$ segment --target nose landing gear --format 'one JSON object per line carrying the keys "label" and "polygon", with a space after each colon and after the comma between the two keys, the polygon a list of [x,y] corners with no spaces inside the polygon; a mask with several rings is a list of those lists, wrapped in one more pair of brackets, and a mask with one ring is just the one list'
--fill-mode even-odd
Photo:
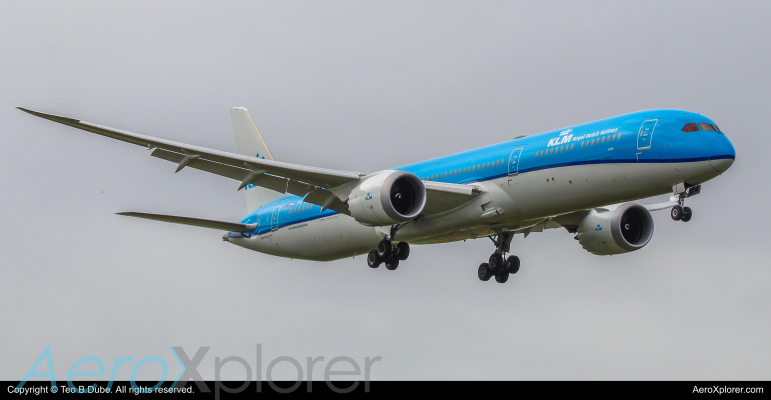
{"label": "nose landing gear", "polygon": [[490,257],[487,263],[482,263],[478,268],[478,278],[482,281],[488,281],[491,277],[495,277],[496,282],[501,283],[505,283],[509,279],[509,275],[517,273],[520,267],[520,261],[518,257],[513,255],[504,260],[504,256],[510,249],[510,243],[513,237],[513,233],[509,232],[505,232],[497,235],[491,238],[496,247],[495,251]]}
{"label": "nose landing gear", "polygon": [[692,216],[692,211],[690,207],[684,207],[680,205],[677,205],[671,208],[671,218],[676,221],[689,222]]}
{"label": "nose landing gear", "polygon": [[670,214],[671,218],[676,221],[689,222],[692,217],[692,212],[691,208],[685,206],[685,199],[689,197],[694,196],[700,193],[701,187],[700,185],[689,186],[684,183],[673,186],[673,188],[678,198],[678,205],[672,207]]}

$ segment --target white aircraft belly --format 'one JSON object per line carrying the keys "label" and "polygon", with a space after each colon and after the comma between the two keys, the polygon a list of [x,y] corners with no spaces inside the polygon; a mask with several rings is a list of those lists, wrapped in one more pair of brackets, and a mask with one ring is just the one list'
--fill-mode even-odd
{"label": "white aircraft belly", "polygon": [[[699,183],[715,177],[707,161],[683,163],[642,163],[598,164],[571,166],[534,171],[478,183],[486,192],[456,209],[445,213],[409,223],[397,233],[397,240],[417,244],[442,243],[489,235],[504,230],[513,230],[555,215],[668,193],[674,184],[685,181]],[[261,252],[286,257],[324,261],[367,254],[384,236],[384,229],[363,226],[349,216],[337,214],[333,216],[284,227],[276,231],[247,239],[232,239],[234,243]],[[501,214],[486,218],[481,217],[486,211],[498,209]]]}
{"label": "white aircraft belly", "polygon": [[341,214],[337,214],[332,216],[300,223],[283,227],[275,231],[246,239],[229,239],[235,244],[264,253],[278,256],[319,261],[329,261],[357,255],[366,255],[370,250],[374,249],[382,237],[378,235],[375,228],[361,225],[350,217]]}

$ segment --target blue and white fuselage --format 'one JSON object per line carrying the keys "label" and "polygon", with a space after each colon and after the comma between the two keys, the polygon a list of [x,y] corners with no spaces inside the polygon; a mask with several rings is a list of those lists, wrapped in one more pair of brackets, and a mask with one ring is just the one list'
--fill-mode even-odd
{"label": "blue and white fuselage", "polygon": [[[669,193],[676,184],[698,185],[719,175],[731,166],[735,158],[735,151],[730,141],[709,118],[689,111],[673,110],[652,110],[633,113],[547,132],[396,168],[413,174],[423,181],[476,186],[481,194],[453,209],[413,219],[398,231],[398,239],[414,244],[442,243],[492,235],[505,231],[520,232],[549,218],[582,210]],[[365,254],[374,248],[389,231],[384,227],[364,225],[347,215],[304,201],[304,196],[286,196],[251,212],[241,223],[258,225],[251,232],[230,232],[225,236],[229,242],[261,252],[286,257],[324,261]]]}
{"label": "blue and white fuselage", "polygon": [[[648,244],[655,230],[650,212],[669,208],[672,220],[689,222],[694,212],[684,204],[688,197],[701,193],[701,184],[725,172],[735,160],[735,151],[730,141],[711,119],[693,112],[677,110],[654,110],[633,113],[525,137],[440,158],[368,174],[287,163],[275,159],[245,108],[230,108],[238,153],[226,152],[129,132],[77,119],[20,108],[26,112],[48,120],[148,148],[153,157],[176,163],[176,173],[188,167],[236,180],[245,191],[248,215],[238,223],[189,217],[124,211],[121,215],[228,231],[222,239],[255,251],[284,257],[326,261],[366,254],[367,264],[374,269],[384,262],[387,269],[393,270],[410,255],[410,244],[442,243],[489,236],[495,244],[495,252],[477,268],[479,280],[505,282],[520,269],[519,257],[509,254],[512,236],[565,227],[585,250],[597,255],[613,255],[636,251]],[[632,201],[668,193],[673,195],[667,203],[640,205]]]}

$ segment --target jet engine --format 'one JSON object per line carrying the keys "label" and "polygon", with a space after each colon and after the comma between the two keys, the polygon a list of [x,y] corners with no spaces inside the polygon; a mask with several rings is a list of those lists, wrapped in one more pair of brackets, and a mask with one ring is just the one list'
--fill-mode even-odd
{"label": "jet engine", "polygon": [[387,170],[369,177],[351,191],[348,200],[348,209],[354,219],[362,224],[374,226],[383,226],[396,224],[408,221],[418,216],[422,211],[425,205],[427,196],[425,187],[420,179],[410,172],[402,171]]}
{"label": "jet engine", "polygon": [[652,237],[654,229],[653,220],[648,210],[641,205],[634,203],[624,203],[614,209],[604,208],[590,210],[588,215],[581,220],[578,226],[576,238],[585,250],[596,255],[609,255],[620,254],[638,250],[645,246]]}

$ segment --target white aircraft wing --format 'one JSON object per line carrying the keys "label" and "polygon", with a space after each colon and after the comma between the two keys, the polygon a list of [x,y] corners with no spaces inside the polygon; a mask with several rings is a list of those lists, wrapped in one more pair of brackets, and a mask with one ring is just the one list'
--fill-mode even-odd
{"label": "white aircraft wing", "polygon": [[[101,135],[153,149],[152,156],[177,163],[177,172],[186,166],[241,181],[239,190],[249,184],[265,187],[282,193],[286,192],[302,196],[316,189],[326,192],[325,188],[335,187],[359,178],[365,175],[359,173],[312,167],[253,157],[190,145],[116,129],[72,118],[45,113],[17,107],[21,110],[39,117]],[[348,214],[347,206],[328,192],[330,196],[317,196],[328,202],[327,208]]]}
{"label": "white aircraft wing", "polygon": [[436,214],[456,208],[482,193],[482,191],[478,186],[447,183],[431,181],[422,181],[426,189],[427,199],[423,214],[428,215]]}
{"label": "white aircraft wing", "polygon": [[[27,113],[72,127],[152,149],[152,156],[178,164],[177,172],[186,167],[201,170],[240,181],[239,190],[250,184],[268,188],[278,192],[304,196],[308,202],[346,214],[350,214],[345,203],[327,189],[336,187],[363,178],[366,174],[306,166],[248,156],[181,143],[126,131],[72,118],[16,107]],[[423,181],[427,191],[427,201],[424,211],[425,215],[440,213],[457,207],[479,194],[480,190],[475,186]]]}
{"label": "white aircraft wing", "polygon": [[[516,230],[515,233],[524,233],[526,238],[530,233],[541,232],[545,229],[566,228],[569,232],[573,232],[578,226],[579,221],[587,215],[591,209],[588,209],[555,216],[543,219],[534,225],[524,228]],[[670,197],[670,201],[662,203],[643,205],[648,211],[658,211],[670,208],[678,204],[676,197]],[[596,207],[597,210],[608,209],[605,207]]]}
{"label": "white aircraft wing", "polygon": [[676,197],[671,196],[668,202],[653,204],[643,206],[649,211],[657,211],[667,209],[669,209],[679,204]]}

